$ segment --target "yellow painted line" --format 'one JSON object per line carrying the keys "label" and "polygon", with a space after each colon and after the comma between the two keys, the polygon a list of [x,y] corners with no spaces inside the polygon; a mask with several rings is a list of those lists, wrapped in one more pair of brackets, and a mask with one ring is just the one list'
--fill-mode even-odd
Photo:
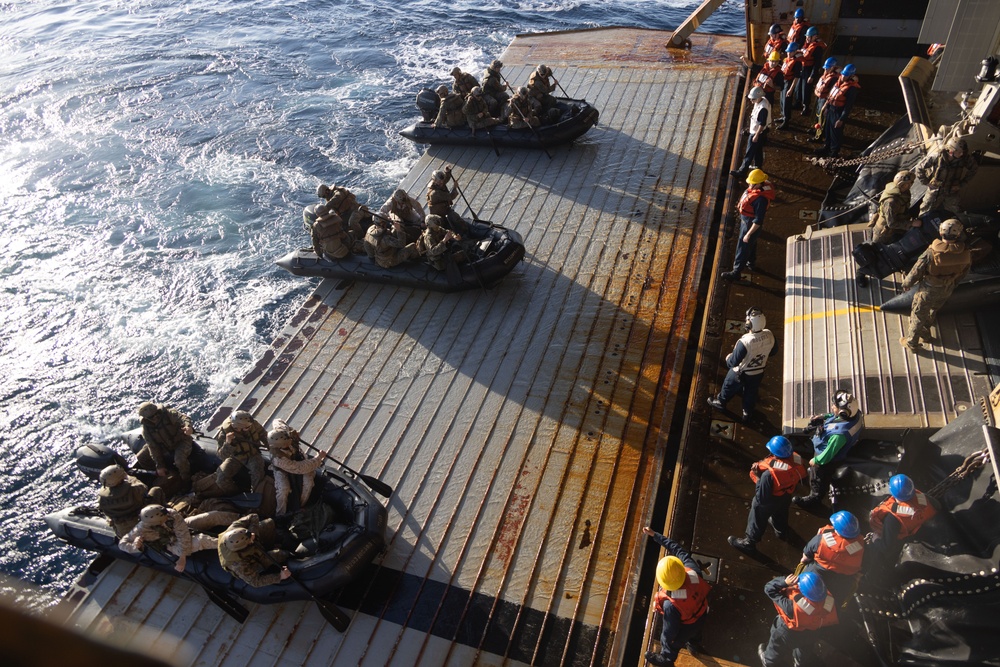
{"label": "yellow painted line", "polygon": [[826,318],[831,317],[862,313],[876,312],[880,311],[880,307],[876,306],[852,306],[852,307],[807,314],[793,317],[788,321],[796,322]]}

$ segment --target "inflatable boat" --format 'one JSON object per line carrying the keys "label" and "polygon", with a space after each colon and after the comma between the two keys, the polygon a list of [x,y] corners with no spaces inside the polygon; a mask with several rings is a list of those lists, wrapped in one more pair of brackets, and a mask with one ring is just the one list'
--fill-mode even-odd
{"label": "inflatable boat", "polygon": [[[80,505],[66,508],[46,516],[45,521],[56,536],[71,545],[142,565],[176,576],[189,579],[203,586],[216,600],[234,594],[248,601],[267,604],[298,600],[316,600],[328,597],[356,578],[384,548],[387,511],[362,482],[363,476],[327,458],[317,471],[313,499],[320,499],[334,511],[335,519],[325,527],[311,543],[311,555],[287,561],[292,577],[274,585],[253,587],[223,569],[214,550],[198,551],[189,556],[184,572],[176,572],[172,557],[149,550],[134,555],[118,549],[118,540],[108,520],[96,507]],[[124,461],[109,448],[98,445],[87,445],[77,451],[78,466],[89,477],[107,465]],[[214,439],[198,435],[196,451],[192,456],[192,470],[208,472],[215,469],[219,462]],[[254,512],[254,501],[260,502],[259,494],[243,494],[229,499],[244,515]],[[134,432],[127,438],[134,452],[143,445],[141,435]],[[150,471],[131,469],[130,473],[141,479],[150,475]]]}
{"label": "inflatable boat", "polygon": [[461,242],[470,262],[450,266],[442,272],[422,261],[416,260],[391,268],[382,268],[365,255],[350,255],[341,259],[331,259],[317,255],[311,248],[299,249],[277,260],[278,265],[296,275],[395,285],[450,292],[491,287],[509,273],[525,254],[522,238],[517,232],[491,223],[480,222],[469,224],[475,239]]}
{"label": "inflatable boat", "polygon": [[556,98],[560,114],[558,122],[545,124],[535,128],[511,129],[505,123],[488,129],[479,129],[474,134],[468,126],[456,128],[436,127],[432,123],[436,116],[439,99],[433,91],[425,88],[417,97],[417,104],[424,116],[423,120],[407,127],[400,132],[401,136],[421,144],[462,145],[492,147],[543,148],[571,142],[584,134],[598,122],[599,111],[584,100],[565,98]]}

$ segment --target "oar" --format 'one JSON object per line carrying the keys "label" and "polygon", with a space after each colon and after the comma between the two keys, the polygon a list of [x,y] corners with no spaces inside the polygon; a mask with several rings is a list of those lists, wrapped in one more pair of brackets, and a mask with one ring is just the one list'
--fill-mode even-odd
{"label": "oar", "polygon": [[[368,475],[362,474],[350,468],[344,463],[328,455],[326,456],[330,461],[355,477],[359,478],[375,492],[387,498],[391,497],[393,490],[389,485],[378,479]],[[318,452],[322,451],[310,443],[305,441],[300,438],[299,442],[313,451]]]}
{"label": "oar", "polygon": [[495,139],[492,134],[492,127],[488,127],[486,130],[491,143],[497,157],[500,157],[501,155],[497,145]]}
{"label": "oar", "polygon": [[[552,155],[548,150],[543,143],[538,131],[528,123],[524,114],[519,105],[513,102],[513,94],[510,101],[514,107],[522,116],[538,142],[543,149],[547,156],[551,159],[554,157]],[[516,92],[510,85],[508,81],[498,71],[498,73],[512,93]]]}
{"label": "oar", "polygon": [[[210,600],[240,624],[244,623],[249,615],[249,610],[223,590],[206,584],[193,574],[185,570],[178,573],[183,577],[201,586]],[[167,552],[151,545],[143,545],[176,565],[177,559]]]}
{"label": "oar", "polygon": [[[333,603],[319,598],[300,580],[289,570],[289,578],[303,589],[316,604],[321,614],[337,631],[342,633],[346,631],[352,619]],[[281,567],[281,564],[266,550],[261,550],[274,565]]]}
{"label": "oar", "polygon": [[563,95],[568,99],[572,99],[561,85],[557,79],[553,76],[553,80],[556,84],[558,88],[562,91]]}
{"label": "oar", "polygon": [[469,210],[472,214],[474,221],[478,223],[482,223],[482,220],[478,216],[471,206],[470,202],[469,202],[459,184],[456,177],[451,173],[451,177],[454,182],[455,186]]}

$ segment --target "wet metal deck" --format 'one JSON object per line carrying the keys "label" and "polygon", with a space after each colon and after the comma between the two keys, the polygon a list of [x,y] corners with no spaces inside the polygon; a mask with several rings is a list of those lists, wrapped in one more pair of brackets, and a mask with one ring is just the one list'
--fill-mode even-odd
{"label": "wet metal deck", "polygon": [[[432,148],[415,164],[401,186],[421,197],[431,171],[449,163],[480,217],[518,229],[527,247],[527,259],[493,291],[452,295],[360,284],[339,291],[331,280],[322,283],[213,420],[213,427],[232,407],[244,407],[264,423],[280,416],[351,466],[384,480],[396,489],[389,503],[389,549],[368,580],[353,586],[337,600],[353,617],[343,636],[327,626],[311,604],[256,606],[242,628],[211,606],[201,591],[180,580],[117,563],[93,585],[72,619],[77,624],[130,636],[140,624],[156,635],[159,652],[191,664],[255,665],[290,664],[386,665],[617,664],[636,595],[640,528],[649,520],[674,411],[681,367],[699,306],[697,297],[734,95],[736,57],[743,51],[743,39],[695,36],[692,51],[669,52],[662,47],[669,32],[610,29],[518,37],[503,56],[507,79],[522,83],[537,63],[548,63],[569,95],[588,99],[601,111],[599,124],[573,146],[542,151]],[[188,644],[191,654],[178,653],[178,641]]]}
{"label": "wet metal deck", "polygon": [[828,411],[829,396],[839,387],[858,393],[868,434],[895,432],[897,436],[906,428],[941,427],[990,391],[981,339],[973,311],[942,315],[934,329],[937,340],[915,355],[903,349],[899,341],[907,328],[908,315],[882,313],[878,307],[901,292],[902,274],[894,274],[883,281],[871,280],[868,286],[859,289],[854,280],[855,268],[851,250],[867,238],[864,224],[825,230],[789,238],[787,246],[786,271],[783,425],[802,427],[811,415]]}

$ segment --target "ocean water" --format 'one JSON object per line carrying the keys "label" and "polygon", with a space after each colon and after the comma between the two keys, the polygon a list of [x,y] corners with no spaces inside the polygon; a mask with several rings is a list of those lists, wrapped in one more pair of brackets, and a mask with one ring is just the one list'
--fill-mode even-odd
{"label": "ocean water", "polygon": [[[295,1],[35,0],[0,4],[0,452],[4,473],[0,478],[0,573],[30,583],[31,591],[0,582],[0,588],[34,609],[49,605],[77,578],[92,557],[51,537],[40,517],[67,504],[95,501],[96,487],[77,472],[71,455],[79,445],[101,441],[137,426],[136,407],[143,399],[173,405],[203,423],[244,375],[316,283],[287,274],[273,265],[275,257],[306,243],[300,215],[320,182],[348,185],[362,202],[381,204],[419,155],[419,149],[396,134],[418,115],[412,101],[418,89],[446,81],[455,64],[477,74],[520,33],[619,25],[664,29],[675,27],[701,0],[524,0]],[[743,2],[728,0],[701,30],[732,34],[743,33]]]}

